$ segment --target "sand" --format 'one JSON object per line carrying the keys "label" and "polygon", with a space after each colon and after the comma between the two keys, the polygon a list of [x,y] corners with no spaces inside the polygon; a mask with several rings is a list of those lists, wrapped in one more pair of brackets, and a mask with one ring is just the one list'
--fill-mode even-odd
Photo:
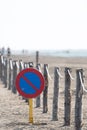
{"label": "sand", "polygon": [[[34,123],[42,123],[44,124],[33,125],[29,123],[29,108],[28,103],[21,99],[23,98],[17,94],[13,94],[8,88],[4,88],[4,86],[2,82],[0,80],[0,130],[42,130],[75,130],[74,124],[75,126],[75,119],[74,121],[75,115],[75,104],[76,80],[76,69],[82,68],[84,71],[84,75],[85,77],[84,82],[86,89],[87,87],[87,59],[86,57],[82,58],[66,58],[45,56],[41,56],[39,60],[39,61],[42,65],[42,72],[43,70],[43,64],[47,63],[48,65],[49,63],[49,72],[51,77],[51,81],[49,78],[48,98],[48,113],[43,114],[43,109],[42,102],[43,92],[41,95],[41,106],[40,108],[36,108],[36,103],[34,98],[33,101],[33,105],[34,105],[33,109],[33,113]],[[65,77],[64,79],[64,73],[65,67],[70,67],[72,70],[72,75],[74,78],[71,83],[71,91],[72,95],[71,102],[71,125],[69,126],[63,126],[64,124],[64,83]],[[52,121],[52,115],[53,97],[54,79],[54,67],[59,67],[61,73],[63,77],[59,79],[59,95],[58,116],[58,121]],[[87,93],[85,92],[84,91],[83,98],[83,130],[87,130]],[[35,67],[35,56],[12,56],[13,59],[23,59],[23,61],[33,61]]]}

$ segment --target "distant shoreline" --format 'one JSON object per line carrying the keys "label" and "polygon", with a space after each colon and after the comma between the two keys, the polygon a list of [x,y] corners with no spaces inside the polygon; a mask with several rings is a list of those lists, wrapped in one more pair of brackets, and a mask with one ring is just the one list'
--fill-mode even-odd
{"label": "distant shoreline", "polygon": [[[39,54],[42,56],[47,56],[60,57],[87,57],[87,50],[45,50],[41,51],[40,49]],[[18,51],[12,51],[12,54],[17,55],[15,54],[20,55],[35,55],[36,53],[36,51],[24,51],[26,52]]]}

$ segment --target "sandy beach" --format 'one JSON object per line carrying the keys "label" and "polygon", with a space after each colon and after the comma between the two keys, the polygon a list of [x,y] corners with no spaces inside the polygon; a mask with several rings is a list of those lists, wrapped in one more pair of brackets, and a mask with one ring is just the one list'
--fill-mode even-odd
{"label": "sandy beach", "polygon": [[[17,94],[13,94],[8,88],[4,88],[4,86],[2,82],[0,81],[0,123],[0,130],[42,130],[75,130],[75,107],[76,88],[76,69],[78,69],[82,68],[84,71],[84,84],[87,90],[87,58],[85,57],[80,58],[82,57],[74,58],[76,57],[68,58],[60,57],[44,56],[40,56],[39,61],[40,64],[41,62],[41,68],[43,73],[43,66],[44,64],[48,64],[49,66],[49,73],[51,77],[51,79],[49,79],[48,96],[48,112],[44,114],[43,113],[43,108],[42,104],[43,92],[41,95],[41,106],[40,108],[36,108],[36,99],[33,99],[33,105],[34,103],[33,112],[34,122],[37,123],[44,123],[41,125],[35,125],[29,124],[29,108],[28,103],[21,99],[23,98]],[[64,70],[65,72],[65,67],[70,67],[72,71],[72,76],[74,79],[75,80],[71,80],[71,125],[69,126],[64,126],[64,98],[65,76],[64,78],[65,75]],[[63,77],[59,79],[59,87],[58,112],[58,121],[52,121],[52,113],[53,101],[54,83],[54,67],[59,67],[60,72]],[[87,130],[87,94],[85,91],[83,94],[83,130]],[[12,59],[18,59],[16,60],[22,59],[27,62],[31,61],[34,62],[34,66],[36,65],[36,61],[35,56],[12,56]]]}

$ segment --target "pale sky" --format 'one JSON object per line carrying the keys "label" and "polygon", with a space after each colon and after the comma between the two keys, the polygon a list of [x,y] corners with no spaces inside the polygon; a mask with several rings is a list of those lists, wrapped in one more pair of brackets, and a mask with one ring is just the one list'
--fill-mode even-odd
{"label": "pale sky", "polygon": [[36,50],[45,49],[49,50],[56,49],[87,49],[87,0],[0,0],[0,47],[4,47],[2,46],[8,47],[8,46],[15,50],[15,49],[19,50],[20,49],[28,49],[28,50],[32,49]]}

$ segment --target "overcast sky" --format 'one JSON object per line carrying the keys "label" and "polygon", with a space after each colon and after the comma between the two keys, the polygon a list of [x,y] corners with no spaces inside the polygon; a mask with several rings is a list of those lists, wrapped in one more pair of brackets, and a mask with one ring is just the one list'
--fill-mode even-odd
{"label": "overcast sky", "polygon": [[11,49],[18,49],[16,50],[23,49],[35,49],[33,50],[47,49],[51,50],[54,49],[87,49],[87,0],[0,0],[0,47],[6,46],[7,47],[11,47]]}

